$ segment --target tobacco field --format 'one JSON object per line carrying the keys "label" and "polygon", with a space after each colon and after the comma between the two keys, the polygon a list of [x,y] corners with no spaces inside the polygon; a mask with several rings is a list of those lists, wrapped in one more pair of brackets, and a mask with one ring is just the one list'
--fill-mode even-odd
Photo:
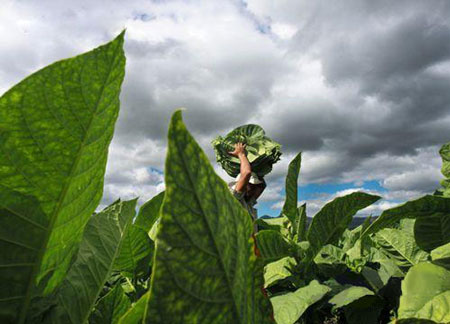
{"label": "tobacco field", "polygon": [[257,219],[259,232],[253,236],[253,223],[247,212],[231,194],[226,184],[215,172],[207,157],[183,123],[181,109],[173,113],[168,132],[168,147],[164,171],[166,190],[144,203],[137,211],[137,199],[125,201],[119,199],[101,211],[95,212],[102,197],[108,149],[119,112],[119,96],[125,73],[124,32],[110,42],[82,55],[56,62],[28,76],[0,97],[0,323],[202,323],[206,324],[383,323],[450,323],[450,142],[441,147],[443,181],[435,192],[387,210],[374,219],[368,218],[362,225],[350,230],[349,225],[358,211],[382,198],[361,191],[337,198],[325,205],[307,226],[306,205],[298,206],[297,184],[301,165],[301,152],[290,163],[286,179],[286,198],[280,217]]}

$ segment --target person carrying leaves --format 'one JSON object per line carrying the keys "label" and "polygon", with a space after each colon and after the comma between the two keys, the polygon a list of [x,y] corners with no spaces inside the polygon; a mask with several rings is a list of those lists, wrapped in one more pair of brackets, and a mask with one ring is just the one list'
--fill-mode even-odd
{"label": "person carrying leaves", "polygon": [[[225,137],[219,136],[212,141],[216,156],[217,161],[222,167],[227,174],[236,179],[228,184],[230,190],[234,196],[250,214],[254,223],[257,218],[257,212],[255,208],[256,202],[266,187],[264,176],[268,174],[272,169],[273,164],[277,162],[280,158],[281,152],[281,145],[266,136],[264,131],[260,126],[253,124],[249,124],[238,127],[226,135]],[[256,224],[253,232],[257,231]]]}
{"label": "person carrying leaves", "polygon": [[[257,218],[257,211],[254,207],[258,198],[262,193],[266,187],[266,183],[263,178],[259,179],[256,173],[252,172],[251,166],[247,158],[245,147],[247,145],[240,143],[236,143],[234,151],[228,153],[231,155],[238,158],[240,162],[240,172],[235,181],[229,183],[229,187],[233,194],[252,217],[254,222]],[[256,225],[255,227],[255,233],[257,230]]]}

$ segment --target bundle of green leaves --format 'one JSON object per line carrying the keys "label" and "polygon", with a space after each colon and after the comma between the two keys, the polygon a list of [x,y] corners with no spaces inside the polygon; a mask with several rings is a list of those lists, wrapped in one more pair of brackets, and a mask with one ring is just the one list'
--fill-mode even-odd
{"label": "bundle of green leaves", "polygon": [[442,166],[441,171],[445,178],[441,180],[441,184],[443,188],[438,189],[435,194],[446,197],[450,197],[450,142],[445,144],[441,147],[441,148],[439,152],[441,156],[442,160]]}
{"label": "bundle of green leaves", "polygon": [[240,162],[238,158],[228,154],[234,150],[234,145],[239,142],[246,144],[247,157],[251,165],[252,169],[260,178],[271,172],[273,164],[279,160],[281,155],[281,145],[266,136],[262,127],[254,124],[249,124],[238,127],[226,135],[225,137],[219,136],[215,139],[212,142],[216,155],[217,162],[221,164],[222,168],[232,177],[236,177],[240,171]]}

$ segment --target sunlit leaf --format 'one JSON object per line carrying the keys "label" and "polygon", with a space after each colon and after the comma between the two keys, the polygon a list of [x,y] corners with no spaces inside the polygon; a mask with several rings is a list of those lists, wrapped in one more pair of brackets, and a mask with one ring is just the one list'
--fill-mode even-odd
{"label": "sunlit leaf", "polygon": [[57,299],[58,303],[52,314],[55,323],[79,324],[86,321],[103,286],[113,270],[114,261],[119,253],[121,244],[126,234],[135,214],[136,199],[122,202],[118,201],[92,217],[86,227],[77,257],[61,286],[57,291]]}
{"label": "sunlit leaf", "polygon": [[437,323],[446,323],[450,322],[450,270],[431,263],[426,262],[417,264],[410,269],[402,283],[402,295],[400,298],[400,305],[398,311],[398,315],[399,319],[415,318],[434,321]]}
{"label": "sunlit leaf", "polygon": [[[27,275],[21,278],[20,290],[13,281],[2,283],[2,287],[8,298],[0,298],[0,308],[11,307],[11,298],[15,299],[14,308],[21,317],[15,319],[22,323],[27,313],[35,286],[39,283],[47,295],[63,280],[75,253],[86,223],[96,208],[103,194],[103,181],[108,151],[119,109],[119,93],[124,74],[125,58],[122,48],[125,34],[121,33],[116,39],[85,54],[54,63],[32,74],[6,92],[0,99],[0,185],[38,201],[45,215],[44,219],[31,212],[0,218],[0,227],[11,234],[14,230],[16,238],[30,233],[18,231],[15,222],[25,222],[45,231],[37,236],[33,248],[39,250]],[[3,267],[18,266],[9,262],[6,256],[11,249],[16,249],[16,241],[2,241],[0,243],[1,256],[0,263]],[[9,291],[14,291],[17,295],[9,295]],[[31,209],[30,204],[23,209]]]}
{"label": "sunlit leaf", "polygon": [[146,323],[263,323],[270,322],[271,307],[268,299],[264,297],[261,291],[263,284],[263,268],[261,260],[254,255],[254,245],[252,237],[252,220],[249,214],[231,194],[227,185],[214,171],[207,157],[187,130],[182,120],[181,111],[176,111],[173,116],[169,127],[168,148],[165,169],[165,179],[166,189],[156,243],[156,255],[152,275],[151,293],[146,313]]}
{"label": "sunlit leaf", "polygon": [[290,292],[273,297],[270,299],[274,309],[275,319],[278,324],[292,324],[296,322],[306,310],[310,306],[324,297],[331,289],[325,285],[321,285],[318,281],[314,280],[304,287],[300,288],[294,292]]}
{"label": "sunlit leaf", "polygon": [[296,157],[289,163],[288,171],[285,182],[285,188],[286,196],[284,204],[281,213],[287,217],[291,222],[295,229],[297,228],[294,226],[298,224],[298,212],[297,208],[298,196],[298,179],[301,163],[301,152],[296,155]]}

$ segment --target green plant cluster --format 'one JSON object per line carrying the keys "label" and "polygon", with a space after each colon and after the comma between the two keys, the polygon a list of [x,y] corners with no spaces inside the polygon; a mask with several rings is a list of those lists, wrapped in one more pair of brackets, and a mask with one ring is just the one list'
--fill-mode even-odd
{"label": "green plant cluster", "polygon": [[[372,222],[370,217],[361,225],[351,230],[348,228],[354,215],[360,210],[376,202],[380,197],[360,192],[355,192],[327,203],[313,218],[309,227],[306,221],[306,204],[297,208],[297,184],[301,158],[300,153],[290,164],[286,180],[286,200],[280,217],[256,220],[260,229],[256,236],[257,244],[265,261],[265,282],[274,310],[275,318],[278,324],[311,323],[364,323],[371,324],[396,322],[401,323],[450,323],[450,199],[437,195],[428,195],[385,211]],[[444,161],[449,144],[445,144],[440,152]]]}
{"label": "green plant cluster", "polygon": [[221,164],[222,168],[232,177],[236,177],[240,172],[240,162],[238,158],[228,154],[234,150],[234,144],[240,142],[246,145],[247,157],[251,165],[252,169],[260,178],[271,172],[273,164],[280,160],[281,152],[281,146],[277,143],[266,136],[264,130],[258,125],[251,124],[238,127],[229,133],[224,137],[219,136],[211,142],[215,151],[217,162]]}
{"label": "green plant cluster", "polygon": [[206,324],[325,323],[386,323],[391,319],[401,323],[445,323],[450,321],[450,199],[445,195],[426,196],[386,211],[372,223],[368,221],[354,230],[347,229],[355,212],[377,201],[379,197],[363,193],[354,193],[327,203],[307,227],[305,205],[297,207],[297,183],[301,160],[299,153],[290,164],[286,181],[286,200],[279,218],[257,221],[262,230],[254,237],[252,220],[242,206],[230,193],[226,183],[215,173],[205,154],[183,124],[181,111],[174,112],[169,126],[168,147],[164,171],[166,190],[137,208],[137,199],[126,201],[118,200],[96,213],[103,193],[103,183],[108,151],[119,109],[119,95],[125,72],[124,32],[116,39],[87,53],[52,64],[24,79],[0,97],[0,312],[0,323],[126,323],[202,323]]}

